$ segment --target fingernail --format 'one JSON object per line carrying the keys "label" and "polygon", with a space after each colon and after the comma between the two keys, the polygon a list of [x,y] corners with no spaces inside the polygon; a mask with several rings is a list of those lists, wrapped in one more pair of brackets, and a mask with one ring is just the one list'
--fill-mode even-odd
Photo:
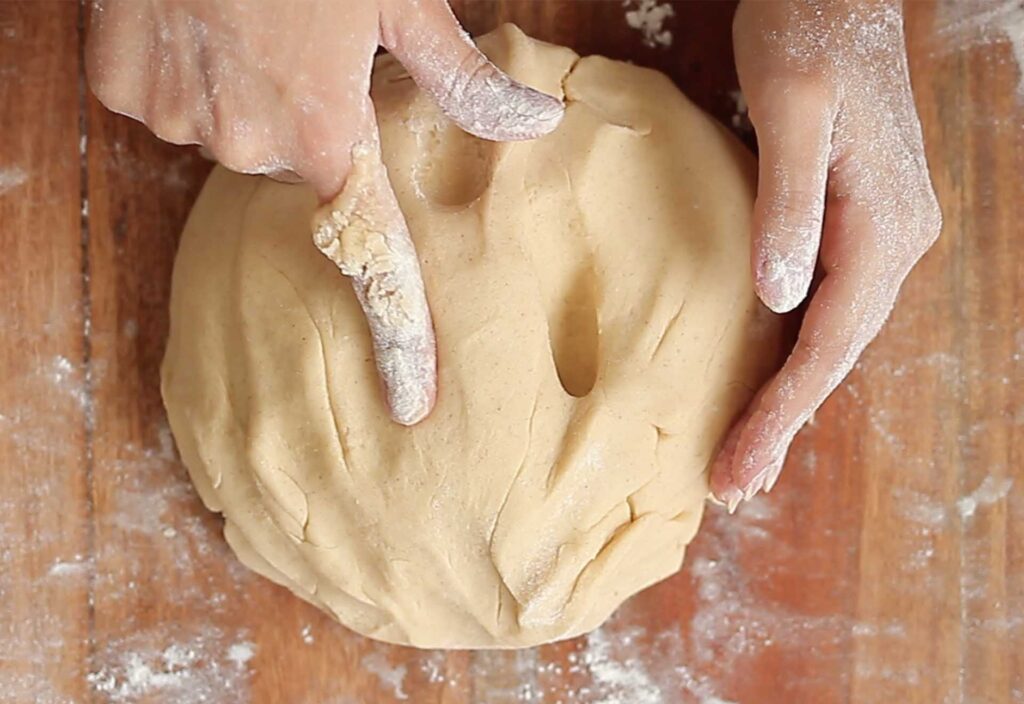
{"label": "fingernail", "polygon": [[770,493],[781,475],[781,473],[784,463],[785,457],[773,465],[771,470],[768,474],[765,489],[765,493]]}
{"label": "fingernail", "polygon": [[751,479],[743,493],[743,497],[745,501],[750,501],[763,486],[769,468],[766,467],[760,471]]}
{"label": "fingernail", "polygon": [[748,502],[758,493],[763,489],[768,494],[780,475],[785,456],[783,458],[769,463],[752,478],[743,492],[743,499]]}
{"label": "fingernail", "polygon": [[763,480],[763,474],[758,474],[751,482],[743,493],[743,501],[750,501],[756,493],[760,487],[760,485]]}
{"label": "fingernail", "polygon": [[775,313],[786,313],[796,308],[805,298],[809,288],[812,268],[803,262],[804,258],[767,250],[759,263],[758,276],[760,287],[764,293],[764,302]]}
{"label": "fingernail", "polygon": [[713,500],[720,505],[724,505],[729,514],[733,514],[738,505],[742,500],[743,495],[741,491],[734,486],[730,485],[716,496],[712,495]]}
{"label": "fingernail", "polygon": [[764,487],[767,476],[764,472],[763,474],[758,475],[748,488],[746,486],[746,492],[743,497],[744,499],[749,501],[756,496]]}
{"label": "fingernail", "polygon": [[541,129],[546,133],[555,127],[564,115],[565,107],[559,99],[520,83],[512,81],[513,89],[518,95],[518,114],[530,122],[534,123],[535,129]]}

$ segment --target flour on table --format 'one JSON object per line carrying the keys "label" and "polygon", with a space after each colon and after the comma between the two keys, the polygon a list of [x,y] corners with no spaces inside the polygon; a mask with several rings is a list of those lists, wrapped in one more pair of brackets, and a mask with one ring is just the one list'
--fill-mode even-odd
{"label": "flour on table", "polygon": [[957,502],[957,508],[962,519],[966,520],[972,518],[980,507],[989,506],[1006,498],[1013,483],[1012,479],[1008,478],[998,479],[990,475],[986,477],[978,487],[969,494],[960,498]]}
{"label": "flour on table", "polygon": [[1020,0],[999,0],[995,2],[976,0],[943,0],[939,3],[937,17],[937,38],[945,44],[944,49],[950,51],[993,44],[1008,43],[1018,74],[1017,94],[1024,100],[1024,2]]}
{"label": "flour on table", "polygon": [[628,8],[625,14],[625,19],[628,25],[641,33],[643,44],[651,48],[660,47],[668,47],[672,45],[673,39],[672,31],[664,28],[665,21],[674,16],[674,11],[671,5],[667,3],[659,3],[655,0],[624,0],[623,6]]}
{"label": "flour on table", "polygon": [[[67,442],[66,429],[79,427],[94,406],[89,379],[103,379],[106,358],[93,358],[89,370],[75,358],[75,349],[35,359],[31,372],[7,379],[10,403],[0,408],[0,439],[11,451],[12,469],[33,476],[23,493],[16,498],[0,496],[0,558],[6,567],[0,574],[0,594],[24,592],[26,586],[54,600],[79,599],[87,582],[94,586],[86,596],[90,606],[116,610],[120,601],[133,602],[140,588],[152,589],[152,544],[172,531],[180,542],[171,562],[161,568],[168,582],[176,585],[175,602],[200,609],[210,624],[201,628],[174,620],[154,625],[135,623],[136,614],[129,608],[124,616],[122,636],[108,632],[94,642],[96,650],[87,667],[75,676],[97,694],[96,700],[113,704],[144,700],[156,703],[236,701],[233,697],[248,680],[252,664],[243,655],[248,642],[244,630],[216,626],[228,596],[210,589],[209,575],[227,573],[230,579],[218,581],[218,589],[234,590],[251,577],[229,557],[216,522],[208,520],[177,461],[166,423],[148,428],[143,436],[153,439],[142,445],[128,443],[95,462],[94,471],[117,484],[103,512],[93,519],[103,535],[118,535],[119,539],[97,543],[95,555],[82,551],[83,545],[64,545],[68,535],[85,533],[85,513],[69,510],[62,522],[63,529],[30,530],[12,520],[14,501],[26,502],[37,511],[64,509],[71,498],[67,475],[81,472],[89,453],[78,444]],[[67,658],[80,634],[69,633],[67,619],[42,608],[18,621],[10,620],[0,630],[0,653],[6,653],[0,675],[0,700],[46,704],[74,703],[42,674]],[[37,334],[48,335],[46,327],[63,324],[57,317]],[[39,552],[50,555],[48,563],[38,564]],[[38,399],[36,403],[19,403],[19,399]]]}
{"label": "flour on table", "polygon": [[250,642],[246,641],[233,644],[228,648],[226,659],[234,664],[237,668],[244,668],[249,661],[255,656],[255,645]]}
{"label": "flour on table", "polygon": [[404,685],[407,669],[406,665],[398,665],[392,666],[388,661],[387,657],[383,651],[376,649],[363,657],[361,663],[366,670],[377,677],[381,684],[391,691],[392,696],[400,700],[406,700],[410,697],[404,690]]}
{"label": "flour on table", "polygon": [[586,644],[583,651],[581,661],[592,676],[594,689],[598,692],[600,698],[594,701],[603,704],[661,704],[666,701],[660,688],[652,679],[643,662],[634,655],[625,658],[615,657],[614,648],[619,647],[629,650],[637,635],[636,631],[623,633],[614,639],[599,629],[586,636]]}
{"label": "flour on table", "polygon": [[0,169],[0,196],[22,185],[27,181],[28,177],[27,173],[22,169],[18,167],[5,167]]}
{"label": "flour on table", "polygon": [[71,560],[59,560],[54,562],[46,574],[50,577],[65,577],[84,576],[92,566],[92,561],[77,553]]}
{"label": "flour on table", "polygon": [[88,399],[84,376],[85,370],[73,363],[66,356],[58,355],[52,359],[48,372],[49,378],[55,387],[71,396],[84,409],[87,405]]}
{"label": "flour on table", "polygon": [[155,702],[198,702],[214,704],[225,701],[244,701],[241,696],[247,686],[251,671],[248,664],[255,652],[255,646],[244,638],[244,631],[230,635],[217,628],[207,626],[183,638],[164,628],[138,633],[111,642],[94,656],[99,665],[85,676],[91,690],[111,704],[131,703],[142,699]]}
{"label": "flour on table", "polygon": [[728,91],[728,95],[734,105],[734,112],[730,119],[731,126],[736,130],[742,132],[749,132],[753,129],[748,116],[748,106],[745,98],[741,90],[737,89]]}

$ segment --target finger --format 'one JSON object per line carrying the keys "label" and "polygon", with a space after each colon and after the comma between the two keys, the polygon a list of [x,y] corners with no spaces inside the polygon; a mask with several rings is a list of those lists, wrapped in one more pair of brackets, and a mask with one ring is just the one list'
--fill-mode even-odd
{"label": "finger", "polygon": [[736,484],[733,478],[732,469],[741,432],[753,411],[757,407],[763,391],[752,400],[738,420],[734,422],[727,436],[712,465],[710,475],[710,489],[712,497],[726,505],[729,513],[733,513],[744,496],[744,492]]}
{"label": "finger", "polygon": [[756,291],[766,306],[778,313],[788,312],[798,306],[806,296],[813,276],[821,234],[834,111],[828,108],[824,94],[814,88],[795,88],[791,84],[785,96],[772,91],[757,91],[750,107],[750,119],[755,128],[760,152],[758,190],[754,208],[751,257]]}
{"label": "finger", "polygon": [[341,192],[348,181],[352,166],[352,156],[353,146],[361,141],[378,142],[374,113],[370,99],[366,97],[362,106],[351,106],[347,120],[338,121],[332,111],[327,110],[314,112],[297,121],[296,126],[297,147],[291,164],[282,164],[283,168],[295,171],[315,190],[320,201],[324,203],[331,200]]}
{"label": "finger", "polygon": [[152,76],[147,74],[146,61],[152,49],[153,32],[148,31],[149,7],[137,8],[137,18],[133,23],[125,17],[125,6],[119,2],[110,7],[104,3],[94,2],[91,7],[85,51],[85,70],[89,86],[98,99],[111,111],[142,121],[145,106],[141,99],[145,94],[139,86],[151,84]]}
{"label": "finger", "polygon": [[405,425],[416,424],[430,413],[436,398],[437,379],[435,338],[418,261],[407,226],[389,182],[380,154],[379,144],[374,133],[370,139],[356,143],[350,150],[351,168],[339,195],[318,210],[313,221],[314,241],[317,247],[349,277],[369,325],[377,369],[382,381],[390,414],[395,421]]}
{"label": "finger", "polygon": [[558,99],[519,83],[500,70],[481,53],[462,29],[445,0],[421,0],[418,13],[411,15],[406,7],[391,3],[394,9],[386,5],[382,12],[382,43],[402,63],[419,86],[437,102],[444,113],[466,131],[481,138],[499,141],[512,141],[536,138],[555,130],[564,113],[564,107]]}
{"label": "finger", "polygon": [[[295,171],[313,187],[322,203],[336,197],[347,182],[352,165],[353,146],[360,142],[379,144],[375,110],[369,95],[373,56],[376,43],[368,27],[367,35],[371,38],[356,52],[357,58],[344,62],[337,60],[329,65],[345,73],[334,76],[333,81],[326,75],[304,95],[303,102],[294,112],[292,119],[296,126],[292,162],[288,168]],[[388,186],[389,200],[395,197]],[[336,83],[340,83],[346,90],[338,90]],[[360,99],[352,100],[352,95],[358,95]]]}
{"label": "finger", "polygon": [[796,346],[783,367],[766,387],[754,411],[738,430],[739,436],[731,468],[733,484],[749,498],[763,487],[772,485],[777,480],[787,449],[797,432],[849,372],[865,347],[877,334],[891,310],[902,276],[895,276],[886,264],[883,251],[877,247],[870,218],[866,212],[842,213],[842,205],[831,206],[829,217],[845,221],[834,239],[843,243],[841,257],[838,252],[830,254],[828,263],[842,262],[842,268],[833,265],[817,291],[805,317]]}

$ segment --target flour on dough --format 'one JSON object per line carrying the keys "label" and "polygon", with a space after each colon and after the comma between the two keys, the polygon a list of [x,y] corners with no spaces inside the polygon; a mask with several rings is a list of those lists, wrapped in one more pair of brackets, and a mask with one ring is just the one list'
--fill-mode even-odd
{"label": "flour on dough", "polygon": [[437,337],[439,386],[434,413],[413,428],[390,422],[376,379],[370,335],[348,280],[310,243],[309,224],[317,204],[311,189],[215,169],[186,225],[174,271],[170,337],[163,369],[163,394],[179,450],[207,507],[224,514],[226,538],[244,563],[369,637],[423,647],[523,647],[577,635],[597,627],[628,596],[676,572],[701,520],[709,462],[731,421],[777,364],[779,325],[756,301],[747,264],[754,164],[741,145],[693,105],[661,73],[534,41],[508,25],[479,41],[489,56],[516,79],[567,100],[565,119],[554,133],[536,141],[501,144],[479,140],[453,127],[389,56],[378,60],[373,82],[385,164],[416,245]]}

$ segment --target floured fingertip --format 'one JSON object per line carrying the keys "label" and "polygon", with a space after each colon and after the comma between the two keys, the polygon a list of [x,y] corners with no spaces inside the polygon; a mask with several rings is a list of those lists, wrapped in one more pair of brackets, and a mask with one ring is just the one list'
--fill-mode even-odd
{"label": "floured fingertip", "polygon": [[425,419],[433,409],[437,395],[436,356],[433,338],[410,347],[394,347],[377,350],[376,362],[385,391],[389,414],[395,422],[408,426],[414,425]]}
{"label": "floured fingertip", "polygon": [[804,301],[809,291],[813,275],[813,260],[809,263],[806,256],[789,256],[766,249],[759,262],[755,274],[757,292],[763,303],[772,311],[780,314],[792,311]]}
{"label": "floured fingertip", "polygon": [[743,492],[738,489],[732,477],[732,452],[736,446],[734,440],[730,447],[728,442],[712,465],[710,483],[710,495],[714,502],[727,507],[730,513],[734,512],[736,504],[743,498]]}
{"label": "floured fingertip", "polygon": [[389,415],[400,424],[411,425],[423,420],[432,410],[437,394],[437,361],[435,336],[419,265],[409,232],[392,190],[376,144],[359,143],[352,147],[352,170],[342,191],[314,215],[312,226],[314,244],[349,278],[368,325],[374,352],[374,357]]}
{"label": "floured fingertip", "polygon": [[565,107],[559,99],[518,82],[488,62],[464,79],[456,79],[445,95],[438,97],[442,110],[464,130],[480,138],[496,141],[518,141],[538,138],[555,130],[564,116]]}
{"label": "floured fingertip", "polygon": [[727,496],[723,497],[726,503],[727,512],[731,515],[734,514],[743,499],[743,493],[734,487]]}

